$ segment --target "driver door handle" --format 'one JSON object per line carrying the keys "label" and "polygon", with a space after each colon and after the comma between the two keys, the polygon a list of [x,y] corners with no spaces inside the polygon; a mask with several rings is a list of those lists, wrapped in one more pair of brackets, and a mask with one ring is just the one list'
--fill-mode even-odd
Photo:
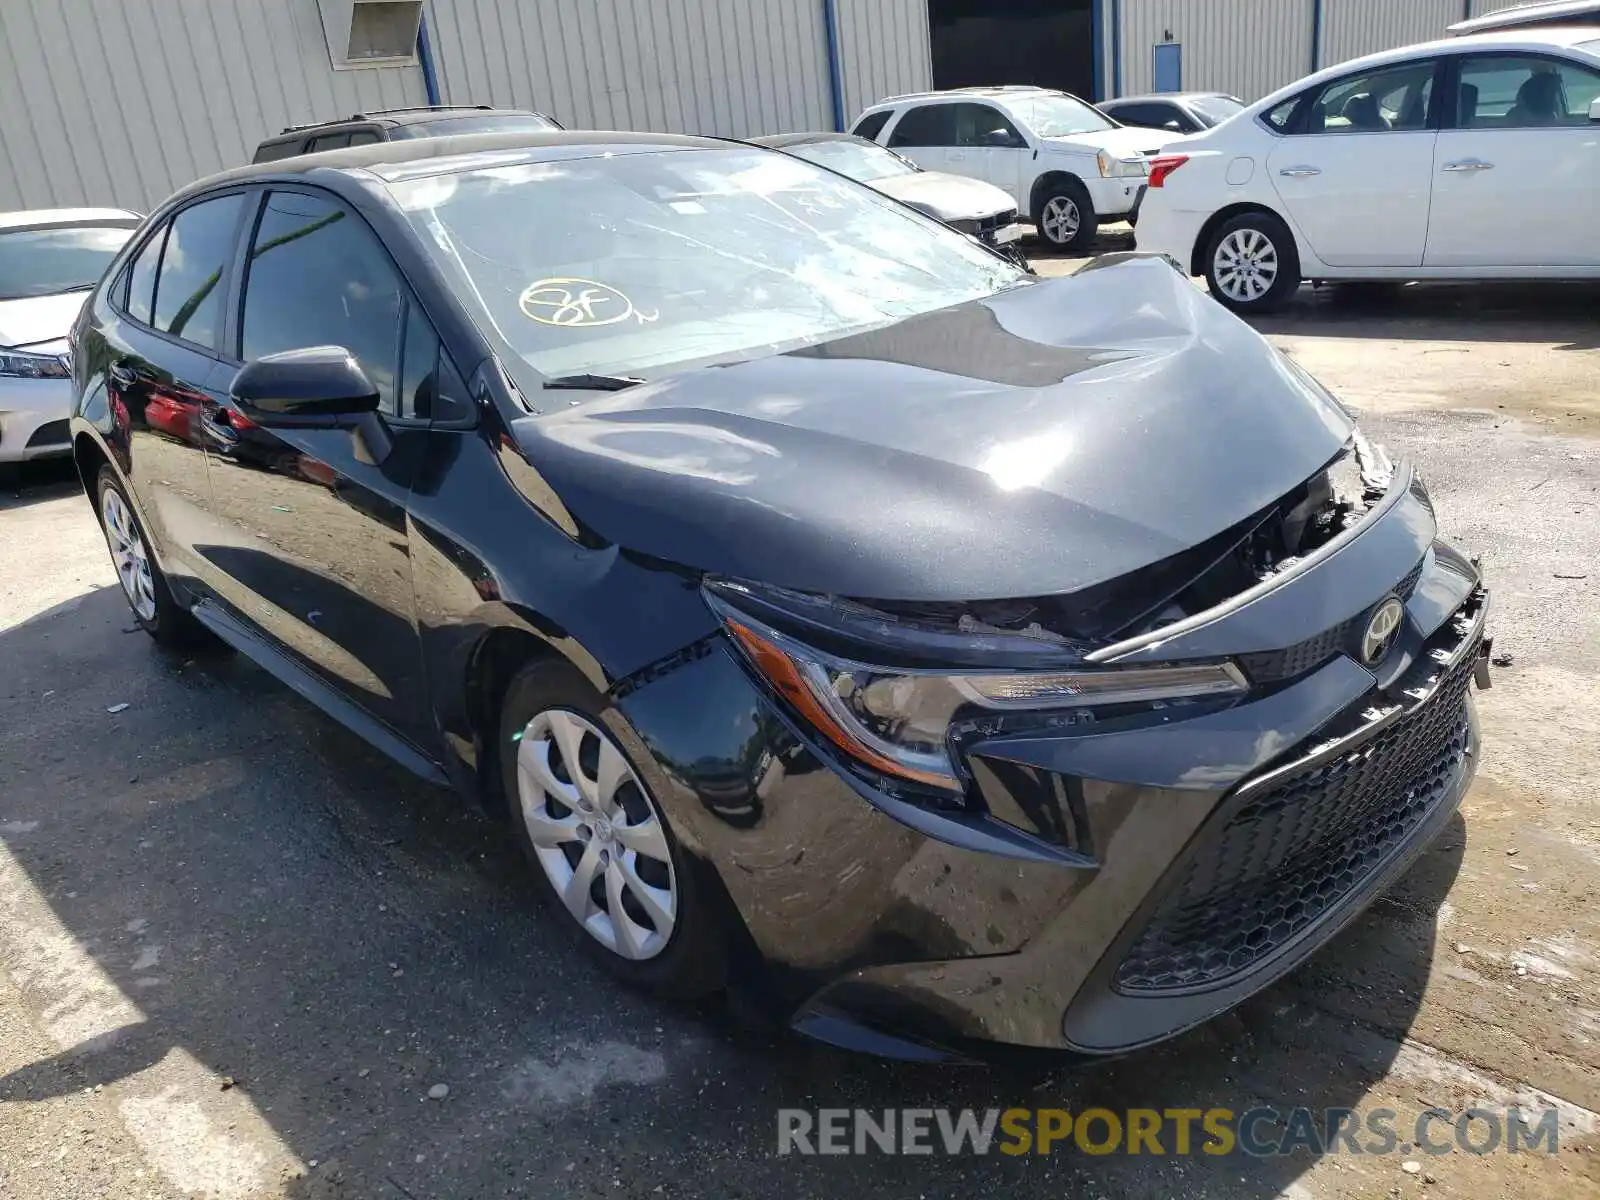
{"label": "driver door handle", "polygon": [[1448,162],[1441,168],[1445,172],[1472,172],[1493,169],[1494,164],[1480,159],[1473,158]]}
{"label": "driver door handle", "polygon": [[1294,178],[1312,177],[1322,174],[1320,168],[1306,165],[1283,168],[1279,170],[1280,176]]}

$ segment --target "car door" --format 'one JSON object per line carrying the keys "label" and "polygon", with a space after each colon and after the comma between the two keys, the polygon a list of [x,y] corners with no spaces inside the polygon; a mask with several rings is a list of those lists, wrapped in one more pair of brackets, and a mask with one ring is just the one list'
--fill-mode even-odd
{"label": "car door", "polygon": [[1433,196],[1424,262],[1431,267],[1531,268],[1592,270],[1600,267],[1600,124],[1589,120],[1590,107],[1600,92],[1600,72],[1569,60],[1536,53],[1467,55],[1461,59],[1451,108],[1435,148]]}
{"label": "car door", "polygon": [[1422,264],[1427,234],[1437,117],[1435,81],[1441,64],[1430,58],[1379,67],[1331,81],[1303,103],[1287,136],[1277,140],[1267,158],[1269,176],[1300,235],[1317,257],[1331,266],[1404,267]]}
{"label": "car door", "polygon": [[127,472],[140,508],[170,573],[190,574],[191,548],[203,529],[209,497],[200,413],[208,398],[222,340],[224,305],[237,238],[245,215],[247,192],[241,191],[206,196],[184,207],[150,231],[112,290],[111,308],[116,317],[104,326],[108,399],[113,421],[125,444],[132,469]]}
{"label": "car door", "polygon": [[983,179],[1012,195],[1020,210],[1025,206],[1023,176],[1032,157],[1027,141],[1013,122],[992,105],[969,102],[954,105],[955,145],[946,152],[946,170]]}
{"label": "car door", "polygon": [[947,102],[922,104],[904,110],[889,131],[887,145],[925,169],[939,171],[949,170],[959,174],[971,174],[946,161],[948,153],[955,145],[954,104]]}
{"label": "car door", "polygon": [[243,363],[273,353],[316,345],[341,345],[358,360],[376,387],[394,445],[380,463],[349,429],[265,429],[249,420],[222,388],[205,415],[212,484],[211,537],[200,549],[212,587],[230,606],[335,689],[415,744],[427,747],[435,735],[423,680],[413,606],[406,500],[428,436],[426,414],[414,411],[415,388],[405,364],[407,339],[423,346],[433,335],[386,249],[360,216],[331,194],[315,189],[283,188],[261,195],[253,228],[239,255],[227,383]]}

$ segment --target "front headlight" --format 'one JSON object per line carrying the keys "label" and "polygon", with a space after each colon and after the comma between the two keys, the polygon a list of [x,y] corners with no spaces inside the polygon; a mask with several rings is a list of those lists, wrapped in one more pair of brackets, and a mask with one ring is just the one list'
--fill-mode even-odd
{"label": "front headlight", "polygon": [[748,663],[790,706],[805,723],[854,760],[894,778],[949,791],[962,790],[948,740],[952,723],[961,714],[1042,711],[1231,695],[1248,690],[1242,674],[1230,663],[1153,667],[994,672],[907,669],[876,666],[819,649],[713,599],[713,606]]}
{"label": "front headlight", "polygon": [[1145,177],[1148,170],[1145,160],[1140,158],[1118,159],[1105,150],[1097,152],[1097,164],[1102,177],[1111,178]]}
{"label": "front headlight", "polygon": [[31,379],[54,378],[71,378],[70,368],[64,356],[31,353],[12,350],[0,350],[0,376]]}

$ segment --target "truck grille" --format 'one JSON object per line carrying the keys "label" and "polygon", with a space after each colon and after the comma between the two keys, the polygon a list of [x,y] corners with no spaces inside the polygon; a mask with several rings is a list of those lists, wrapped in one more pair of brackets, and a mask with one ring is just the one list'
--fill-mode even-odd
{"label": "truck grille", "polygon": [[1126,994],[1184,992],[1220,986],[1276,952],[1362,884],[1391,857],[1449,792],[1463,764],[1469,738],[1466,696],[1477,652],[1476,640],[1431,697],[1367,741],[1336,758],[1294,773],[1227,813],[1219,831],[1202,847],[1118,968],[1116,988]]}

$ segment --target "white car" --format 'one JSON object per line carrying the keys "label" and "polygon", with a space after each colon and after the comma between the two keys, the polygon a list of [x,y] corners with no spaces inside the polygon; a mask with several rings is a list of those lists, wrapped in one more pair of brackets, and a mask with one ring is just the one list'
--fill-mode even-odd
{"label": "white car", "polygon": [[1207,279],[1213,296],[1237,312],[1266,311],[1286,301],[1302,280],[1540,279],[1600,277],[1600,28],[1540,27],[1453,38],[1369,56],[1320,72],[1261,101],[1154,161],[1136,236],[1139,249],[1164,253]]}
{"label": "white car", "polygon": [[0,213],[0,474],[15,472],[18,462],[70,452],[68,424],[72,401],[67,335],[86,294],[99,281],[107,265],[142,221],[138,214],[118,209],[78,208]]}
{"label": "white car", "polygon": [[1029,85],[926,92],[894,97],[865,109],[850,132],[887,146],[926,169],[986,180],[1011,194],[1022,217],[1037,224],[1041,236],[1056,248],[1087,248],[1102,221],[1127,219],[1136,214],[1146,184],[1147,156],[1182,139],[1164,131],[1124,127],[1073,95]]}

